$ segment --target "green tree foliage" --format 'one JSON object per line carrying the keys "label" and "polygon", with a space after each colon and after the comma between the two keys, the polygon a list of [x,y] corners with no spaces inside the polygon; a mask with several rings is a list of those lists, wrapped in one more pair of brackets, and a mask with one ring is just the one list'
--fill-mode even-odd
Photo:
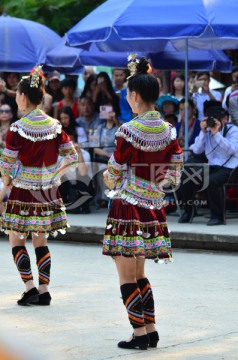
{"label": "green tree foliage", "polygon": [[10,16],[22,18],[38,22],[47,26],[55,31],[62,36],[74,25],[94,9],[106,0],[1,0],[0,11],[1,13],[5,12]]}

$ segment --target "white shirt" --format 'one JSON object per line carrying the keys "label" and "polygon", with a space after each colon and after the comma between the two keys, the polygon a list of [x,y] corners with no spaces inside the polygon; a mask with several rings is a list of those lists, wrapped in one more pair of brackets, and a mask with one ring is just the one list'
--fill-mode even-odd
{"label": "white shirt", "polygon": [[205,152],[209,165],[215,165],[222,166],[233,169],[238,166],[238,127],[234,125],[226,124],[229,129],[226,136],[223,136],[224,128],[213,136],[209,128],[208,128],[206,132],[200,131],[199,135],[196,138],[194,143],[188,148],[196,154],[200,154]]}
{"label": "white shirt", "polygon": [[225,91],[224,96],[222,103],[222,107],[227,111],[229,111],[228,106],[227,108],[226,102],[227,98],[231,92],[231,86],[227,87]]}
{"label": "white shirt", "polygon": [[77,137],[77,143],[82,143],[87,142],[88,138],[87,140],[87,136],[84,128],[82,127],[76,127]]}
{"label": "white shirt", "polygon": [[[202,89],[200,88],[197,93],[193,94],[193,96],[192,97],[195,103],[198,110],[198,119],[200,120],[204,118],[204,110],[203,112],[204,103],[206,100],[209,101],[211,100],[208,94],[206,93],[202,93]],[[222,100],[222,95],[219,91],[213,90],[210,89],[210,92],[215,99],[215,100],[220,101]]]}

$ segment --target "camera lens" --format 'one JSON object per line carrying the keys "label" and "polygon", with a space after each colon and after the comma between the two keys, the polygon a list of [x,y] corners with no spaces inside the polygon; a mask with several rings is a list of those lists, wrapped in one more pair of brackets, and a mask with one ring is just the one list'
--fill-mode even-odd
{"label": "camera lens", "polygon": [[210,116],[206,119],[207,126],[211,128],[215,126],[215,122],[214,117]]}

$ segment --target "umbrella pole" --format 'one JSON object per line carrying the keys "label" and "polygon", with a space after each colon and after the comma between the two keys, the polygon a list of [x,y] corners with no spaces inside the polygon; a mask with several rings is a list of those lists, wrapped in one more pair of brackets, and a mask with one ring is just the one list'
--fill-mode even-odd
{"label": "umbrella pole", "polygon": [[188,139],[188,40],[186,37],[185,42],[185,81],[185,151],[185,162],[188,158],[188,148],[189,144]]}

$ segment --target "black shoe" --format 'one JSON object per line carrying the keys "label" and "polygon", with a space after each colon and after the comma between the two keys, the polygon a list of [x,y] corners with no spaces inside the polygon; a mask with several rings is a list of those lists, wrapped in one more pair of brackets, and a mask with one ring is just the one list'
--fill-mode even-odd
{"label": "black shoe", "polygon": [[184,212],[180,217],[178,221],[178,223],[189,223],[191,220],[192,216],[193,215],[186,212]]}
{"label": "black shoe", "polygon": [[158,340],[159,342],[159,335],[157,331],[155,331],[147,334],[149,338],[149,347],[154,348],[158,347],[157,346]]}
{"label": "black shoe", "polygon": [[208,226],[223,225],[224,225],[224,222],[221,220],[217,218],[213,218],[215,219],[210,219],[207,223]]}
{"label": "black shoe", "polygon": [[130,341],[122,341],[118,343],[118,347],[120,348],[129,349],[133,349],[138,348],[141,350],[147,350],[149,342],[149,338],[147,335],[137,336],[136,337],[133,333],[132,338]]}
{"label": "black shoe", "polygon": [[39,292],[35,287],[33,288],[27,292],[24,292],[21,299],[17,301],[18,305],[20,305],[24,306],[29,305],[35,303],[39,301]]}
{"label": "black shoe", "polygon": [[102,200],[98,205],[96,208],[97,210],[100,209],[104,208],[108,208],[108,202],[106,200]]}
{"label": "black shoe", "polygon": [[82,214],[87,214],[91,213],[91,211],[89,207],[82,207],[82,210],[79,212]]}
{"label": "black shoe", "polygon": [[39,299],[38,301],[33,303],[33,305],[47,306],[50,305],[51,299],[52,299],[50,293],[48,292],[46,292],[42,294],[39,294]]}

